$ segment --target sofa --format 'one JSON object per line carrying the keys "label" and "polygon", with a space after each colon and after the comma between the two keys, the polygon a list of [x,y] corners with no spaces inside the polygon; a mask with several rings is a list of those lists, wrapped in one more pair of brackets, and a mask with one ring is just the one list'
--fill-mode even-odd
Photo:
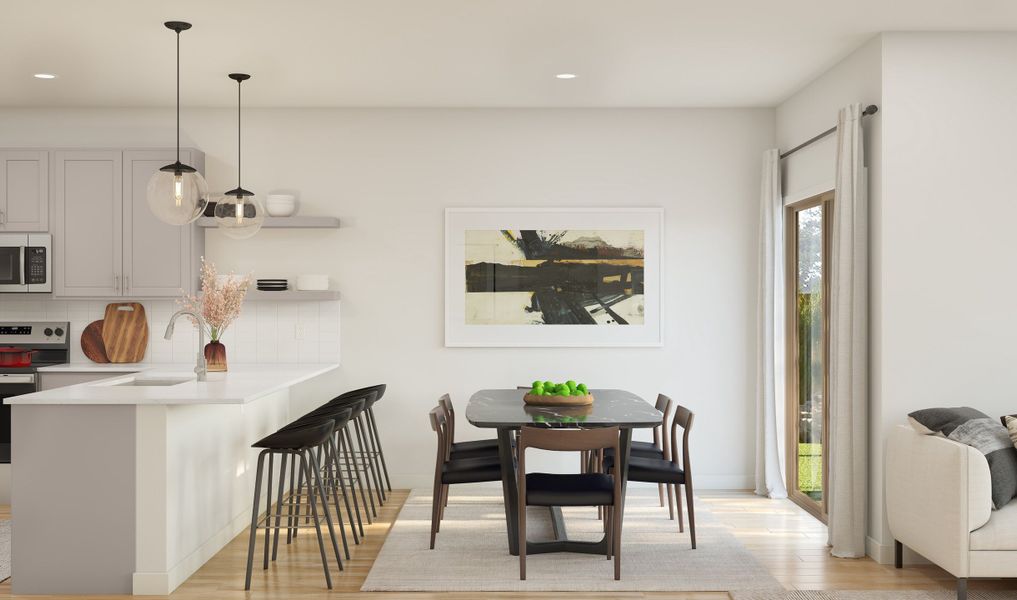
{"label": "sofa", "polygon": [[895,566],[901,569],[903,546],[907,547],[957,577],[957,600],[966,600],[968,578],[996,578],[1017,577],[1017,499],[997,510],[992,510],[990,473],[986,458],[976,449],[941,436],[920,434],[907,424],[893,428],[888,440],[885,470],[886,507],[889,526],[895,541]]}

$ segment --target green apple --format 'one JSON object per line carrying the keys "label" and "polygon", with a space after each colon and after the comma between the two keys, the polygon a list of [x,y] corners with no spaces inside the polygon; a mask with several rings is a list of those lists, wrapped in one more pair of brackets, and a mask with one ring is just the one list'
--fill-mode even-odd
{"label": "green apple", "polygon": [[569,388],[569,389],[574,391],[577,387],[577,383],[573,380],[568,380],[565,385]]}
{"label": "green apple", "polygon": [[532,388],[542,387],[545,383],[539,380],[535,380],[532,384]]}
{"label": "green apple", "polygon": [[577,389],[585,393],[588,393],[588,389],[586,385],[587,384],[581,383],[577,385]]}
{"label": "green apple", "polygon": [[539,385],[534,387],[531,391],[532,394],[538,395],[542,395],[544,391],[544,389],[543,385]]}
{"label": "green apple", "polygon": [[580,390],[577,389],[573,391],[571,395],[574,396],[584,396],[587,394],[586,393]]}
{"label": "green apple", "polygon": [[555,384],[549,380],[548,380],[544,382],[544,385],[545,389],[553,389],[555,386]]}

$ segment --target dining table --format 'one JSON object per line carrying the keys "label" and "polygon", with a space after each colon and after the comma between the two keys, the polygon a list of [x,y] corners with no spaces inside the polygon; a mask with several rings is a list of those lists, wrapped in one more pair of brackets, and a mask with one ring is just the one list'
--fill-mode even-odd
{"label": "dining table", "polygon": [[[501,469],[509,551],[511,555],[518,555],[518,503],[517,464],[513,446],[513,433],[525,426],[572,428],[619,427],[619,453],[615,475],[621,477],[622,498],[618,499],[623,509],[632,436],[632,430],[636,428],[651,428],[661,425],[663,416],[654,406],[632,392],[615,389],[591,389],[590,393],[594,399],[592,404],[580,406],[545,406],[525,403],[523,398],[529,389],[483,389],[472,394],[466,409],[466,418],[474,427],[496,429]],[[607,554],[607,536],[597,541],[569,540],[560,507],[554,506],[550,509],[553,540],[544,542],[527,541],[527,555],[554,552],[570,552],[596,554]]]}

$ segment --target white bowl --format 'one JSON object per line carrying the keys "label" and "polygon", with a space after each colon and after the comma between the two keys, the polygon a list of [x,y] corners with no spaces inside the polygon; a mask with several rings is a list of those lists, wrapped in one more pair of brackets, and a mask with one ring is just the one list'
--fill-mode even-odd
{"label": "white bowl", "polygon": [[294,214],[296,207],[295,196],[288,194],[267,194],[265,204],[267,213],[271,216],[282,217],[290,216]]}
{"label": "white bowl", "polygon": [[298,290],[317,291],[324,291],[329,289],[329,279],[328,275],[320,274],[303,274],[296,277],[296,286]]}

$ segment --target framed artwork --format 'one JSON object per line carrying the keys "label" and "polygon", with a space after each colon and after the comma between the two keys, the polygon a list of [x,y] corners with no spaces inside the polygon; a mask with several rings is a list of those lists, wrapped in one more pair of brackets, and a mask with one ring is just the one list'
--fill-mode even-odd
{"label": "framed artwork", "polygon": [[663,210],[658,208],[518,209],[446,208],[445,237],[446,249],[445,346],[538,347],[655,346],[663,345],[662,298]]}

